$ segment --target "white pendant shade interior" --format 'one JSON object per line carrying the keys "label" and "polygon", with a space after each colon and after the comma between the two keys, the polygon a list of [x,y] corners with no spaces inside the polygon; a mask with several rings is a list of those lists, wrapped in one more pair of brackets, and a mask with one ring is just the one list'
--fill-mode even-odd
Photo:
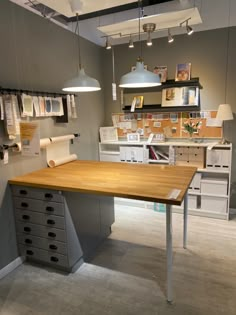
{"label": "white pendant shade interior", "polygon": [[82,67],[79,71],[78,75],[74,78],[66,82],[64,85],[63,91],[70,92],[84,92],[97,91],[101,89],[99,82],[95,79],[90,77],[87,75],[86,74],[83,68]]}
{"label": "white pendant shade interior", "polygon": [[122,76],[120,82],[119,86],[123,88],[132,88],[151,87],[161,85],[160,79],[159,75],[156,75],[156,74],[145,69],[142,61],[137,61],[135,70],[128,73]]}
{"label": "white pendant shade interior", "polygon": [[[140,57],[137,61],[135,70],[130,72],[126,74],[121,77],[119,86],[123,88],[134,88],[151,87],[161,85],[160,77],[154,73],[149,71],[144,68],[144,64],[142,58]],[[139,34],[140,52],[140,56],[142,56],[142,44],[140,38],[140,30],[141,8],[141,2],[140,0],[138,1],[139,17],[138,21],[139,23]]]}
{"label": "white pendant shade interior", "polygon": [[76,14],[77,18],[77,22],[76,31],[78,28],[78,42],[79,62],[78,72],[77,76],[69,80],[65,83],[63,89],[61,90],[68,92],[89,92],[101,90],[101,88],[99,82],[95,79],[88,76],[85,72],[83,67],[81,67],[81,62],[80,45],[79,24],[79,16],[77,12]]}

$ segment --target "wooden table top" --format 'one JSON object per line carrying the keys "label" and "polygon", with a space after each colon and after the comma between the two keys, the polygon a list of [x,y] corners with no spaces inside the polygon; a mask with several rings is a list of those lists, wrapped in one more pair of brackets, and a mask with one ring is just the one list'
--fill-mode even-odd
{"label": "wooden table top", "polygon": [[[112,196],[150,201],[176,205],[180,205],[197,169],[196,167],[175,166],[163,165],[138,164],[128,163],[105,162],[91,161],[75,161],[53,168],[46,168],[21,176],[9,180],[10,184],[67,191],[107,195]],[[173,189],[180,190],[179,196],[175,199],[171,199],[170,195]]]}

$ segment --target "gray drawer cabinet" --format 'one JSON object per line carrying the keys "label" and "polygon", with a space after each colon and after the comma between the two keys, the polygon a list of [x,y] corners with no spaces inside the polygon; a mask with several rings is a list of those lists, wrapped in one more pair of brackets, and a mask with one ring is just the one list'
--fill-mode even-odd
{"label": "gray drawer cabinet", "polygon": [[65,199],[60,191],[41,189],[29,187],[17,186],[13,185],[12,189],[17,235],[18,246],[20,254],[30,260],[68,271],[72,271],[83,262],[83,254],[78,237],[72,221],[70,213]]}
{"label": "gray drawer cabinet", "polygon": [[77,269],[84,260],[89,260],[91,256],[92,258],[97,247],[111,232],[111,226],[114,221],[114,198],[109,196],[103,196],[76,192],[64,191],[64,192],[48,189],[11,185],[14,207],[18,246],[20,255],[25,256],[27,259],[67,271],[73,271]]}

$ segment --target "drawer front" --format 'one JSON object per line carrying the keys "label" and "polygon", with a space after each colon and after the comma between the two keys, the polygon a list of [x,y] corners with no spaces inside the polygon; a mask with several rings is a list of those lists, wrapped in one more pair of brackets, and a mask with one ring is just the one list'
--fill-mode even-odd
{"label": "drawer front", "polygon": [[28,187],[24,186],[12,185],[12,191],[14,196],[28,197],[28,198],[44,200],[46,201],[63,202],[64,200],[63,196],[59,191],[53,190],[43,189]]}
{"label": "drawer front", "polygon": [[63,203],[53,202],[49,202],[41,200],[28,198],[20,197],[14,197],[14,204],[16,208],[20,209],[36,211],[44,213],[57,215],[62,216],[64,216],[64,205]]}
{"label": "drawer front", "polygon": [[44,261],[51,264],[56,267],[57,266],[64,267],[68,268],[69,266],[68,260],[67,256],[63,255],[53,252],[49,251],[41,250],[41,257],[42,261]]}
{"label": "drawer front", "polygon": [[17,209],[15,210],[16,214],[16,217],[18,221],[29,222],[29,223],[45,225],[50,227],[54,227],[60,229],[65,229],[65,221],[64,217],[55,216],[53,215],[49,215],[38,212],[31,211],[19,209]]}
{"label": "drawer front", "polygon": [[66,244],[61,242],[50,240],[48,239],[35,236],[23,234],[18,234],[17,237],[19,243],[23,245],[36,247],[39,248],[53,252],[58,253],[65,255],[67,255],[67,249]]}
{"label": "drawer front", "polygon": [[58,241],[66,243],[66,235],[65,230],[58,229],[44,226],[42,225],[37,225],[26,222],[17,221],[16,224],[17,233],[23,233],[28,236],[34,235],[32,236],[37,236],[49,239],[49,240]]}
{"label": "drawer front", "polygon": [[40,249],[32,247],[33,246],[23,245],[19,245],[19,249],[20,255],[35,259],[39,260],[41,255],[40,250]]}
{"label": "drawer front", "polygon": [[38,212],[36,212],[25,210],[19,209],[15,209],[15,212],[17,221],[22,221],[28,223],[26,222],[37,224],[42,224],[42,214]]}

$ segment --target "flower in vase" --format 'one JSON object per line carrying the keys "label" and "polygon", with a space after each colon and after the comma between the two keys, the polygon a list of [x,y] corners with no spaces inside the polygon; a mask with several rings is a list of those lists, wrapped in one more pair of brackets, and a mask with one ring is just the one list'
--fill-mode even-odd
{"label": "flower in vase", "polygon": [[198,132],[201,128],[201,121],[196,121],[189,120],[185,121],[183,125],[184,125],[184,129],[188,132],[190,137],[192,137],[192,136],[194,132]]}

